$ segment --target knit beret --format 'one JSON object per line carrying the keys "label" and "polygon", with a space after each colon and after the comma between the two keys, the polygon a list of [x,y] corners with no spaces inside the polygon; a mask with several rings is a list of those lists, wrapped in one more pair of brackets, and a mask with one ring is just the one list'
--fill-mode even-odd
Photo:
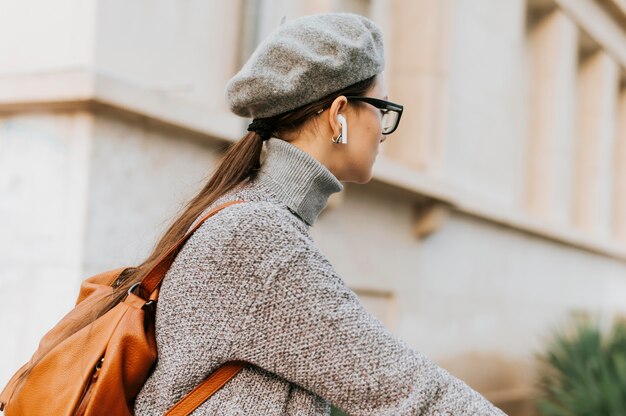
{"label": "knit beret", "polygon": [[225,93],[231,111],[239,116],[253,118],[271,117],[315,101],[331,93],[380,73],[384,68],[383,40],[381,31],[377,25],[368,18],[352,13],[326,13],[300,17],[283,23],[270,33],[259,45],[238,73],[226,84]]}

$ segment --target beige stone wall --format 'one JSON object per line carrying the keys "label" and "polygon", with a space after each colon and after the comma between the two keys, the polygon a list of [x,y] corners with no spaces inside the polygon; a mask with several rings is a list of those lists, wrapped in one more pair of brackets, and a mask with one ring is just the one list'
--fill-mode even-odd
{"label": "beige stone wall", "polygon": [[83,250],[82,237],[86,212],[86,199],[88,181],[84,174],[88,168],[88,155],[90,151],[92,115],[87,112],[63,112],[44,111],[25,114],[4,115],[0,117],[0,209],[2,219],[0,226],[0,313],[0,330],[3,334],[0,345],[2,384],[6,382],[10,370],[15,371],[17,364],[27,360],[36,347],[39,339],[71,306],[77,292],[76,284],[81,271]]}
{"label": "beige stone wall", "polygon": [[67,1],[52,6],[42,0],[21,0],[0,15],[0,51],[12,59],[0,60],[0,237],[0,357],[0,386],[32,354],[41,335],[73,305],[80,280],[99,271],[138,262],[147,254],[171,218],[204,183],[224,146],[243,135],[246,121],[229,114],[222,94],[224,85],[258,43],[283,18],[320,12],[353,11],[371,16],[385,31],[389,99],[406,105],[401,126],[383,145],[375,167],[375,179],[366,185],[346,184],[345,192],[333,196],[312,232],[319,246],[368,309],[417,350],[423,351],[512,414],[529,414],[534,353],[541,349],[547,333],[573,313],[586,312],[607,316],[626,312],[626,115],[624,77],[626,62],[626,11],[619,1],[567,0],[327,0],[307,1],[259,0],[175,2]]}

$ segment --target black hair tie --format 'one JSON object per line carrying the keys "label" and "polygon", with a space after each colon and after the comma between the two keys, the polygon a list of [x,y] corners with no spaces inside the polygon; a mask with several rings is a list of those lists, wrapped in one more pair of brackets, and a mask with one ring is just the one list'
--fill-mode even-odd
{"label": "black hair tie", "polygon": [[268,140],[271,136],[275,129],[273,125],[265,120],[259,119],[253,119],[252,123],[250,123],[247,129],[249,131],[253,131],[259,134],[263,141]]}

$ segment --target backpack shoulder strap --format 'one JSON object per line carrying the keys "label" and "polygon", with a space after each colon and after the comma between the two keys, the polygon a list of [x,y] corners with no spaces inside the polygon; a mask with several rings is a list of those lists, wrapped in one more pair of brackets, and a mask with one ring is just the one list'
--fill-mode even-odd
{"label": "backpack shoulder strap", "polygon": [[165,253],[161,257],[157,263],[144,278],[141,283],[141,287],[138,293],[145,293],[152,294],[159,285],[173,262],[175,257],[173,254],[177,253],[179,249],[198,228],[203,224],[205,220],[209,218],[224,208],[234,204],[246,202],[242,200],[233,200],[220,205],[205,215],[202,219]]}
{"label": "backpack shoulder strap", "polygon": [[164,416],[186,416],[192,412],[210,397],[214,393],[224,385],[242,369],[248,364],[243,361],[231,361],[222,365],[207,378],[184,397],[165,413]]}

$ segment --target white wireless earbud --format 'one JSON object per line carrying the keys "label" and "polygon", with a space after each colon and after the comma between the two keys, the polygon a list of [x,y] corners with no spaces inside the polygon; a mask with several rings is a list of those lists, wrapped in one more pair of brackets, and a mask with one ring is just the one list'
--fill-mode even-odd
{"label": "white wireless earbud", "polygon": [[344,116],[340,114],[337,115],[338,120],[342,127],[341,138],[339,142],[345,144],[347,144],[347,122]]}

